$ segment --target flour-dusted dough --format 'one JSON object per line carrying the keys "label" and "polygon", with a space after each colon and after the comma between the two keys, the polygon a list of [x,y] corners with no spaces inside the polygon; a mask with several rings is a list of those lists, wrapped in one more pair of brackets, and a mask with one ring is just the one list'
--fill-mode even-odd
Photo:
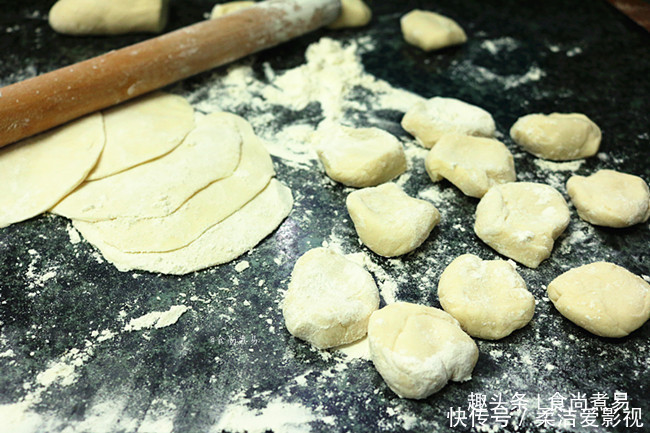
{"label": "flour-dusted dough", "polygon": [[110,35],[137,32],[144,32],[157,33],[162,31],[167,23],[168,11],[168,0],[59,0],[52,8],[49,13],[49,23],[54,30],[60,33],[74,35]]}
{"label": "flour-dusted dough", "polygon": [[107,244],[92,231],[86,231],[84,226],[79,225],[77,221],[72,222],[86,240],[98,248],[104,257],[121,271],[140,270],[169,274],[181,275],[231,261],[250,250],[276,229],[291,211],[293,200],[291,190],[273,178],[267,187],[238,211],[209,229],[197,239],[185,247],[174,251],[159,253],[124,253]]}
{"label": "flour-dusted dough", "polygon": [[106,178],[85,183],[52,209],[54,213],[74,219],[89,221],[96,221],[115,218],[132,217],[144,218],[166,216],[178,209],[186,200],[198,191],[214,181],[230,176],[239,164],[242,136],[231,121],[216,113],[204,117],[199,120],[196,127],[185,139],[182,144],[168,154],[158,159]]}
{"label": "flour-dusted dough", "polygon": [[440,214],[433,204],[426,201],[413,198],[409,196],[397,185],[393,183],[388,183],[376,187],[366,188],[350,193],[346,201],[347,208],[361,241],[373,251],[378,254],[387,257],[392,257],[405,254],[419,247],[427,238],[431,231],[440,220]]}
{"label": "flour-dusted dough", "polygon": [[549,185],[525,182],[499,184],[491,188],[483,197],[477,207],[474,229],[479,238],[498,252],[519,262],[530,268],[535,268],[544,260],[550,256],[555,239],[566,229],[570,220],[570,213],[566,202],[560,193]]}
{"label": "flour-dusted dough", "polygon": [[516,181],[516,176],[513,156],[504,144],[497,140],[456,134],[444,134],[427,155],[425,162],[426,170],[434,183],[444,177],[460,189],[466,195],[479,198],[483,196],[492,185]]}
{"label": "flour-dusted dough", "polygon": [[496,130],[495,123],[490,113],[478,107],[453,98],[435,97],[429,100],[417,102],[405,115],[402,121],[403,128],[417,139],[418,143],[427,148],[432,148],[444,133],[454,133],[466,135],[486,137],[493,137]]}
{"label": "flour-dusted dough", "polygon": [[106,144],[99,161],[86,180],[97,180],[120,172],[168,153],[180,144],[185,137],[194,127],[194,111],[189,103],[182,97],[161,92],[157,92],[107,110],[103,112],[106,136]]}
{"label": "flour-dusted dough", "polygon": [[366,335],[369,317],[379,306],[379,294],[378,289],[371,275],[362,267],[331,250],[324,248],[315,248],[302,255],[297,261],[293,269],[290,282],[282,306],[283,315],[287,329],[294,336],[310,343],[316,347],[323,349],[350,343],[360,339]]}
{"label": "flour-dusted dough", "polygon": [[221,17],[237,11],[249,8],[255,5],[256,1],[233,1],[215,5],[211,13],[211,19],[213,19]]}
{"label": "flour-dusted dough", "polygon": [[403,173],[407,168],[405,153],[399,140],[389,133],[377,128],[354,128],[324,122],[314,135],[315,148],[328,176],[334,180],[353,187],[363,187],[374,186],[388,181]]}
{"label": "flour-dusted dough", "polygon": [[650,317],[650,285],[640,277],[615,264],[606,262],[596,262],[572,269],[555,278],[548,286],[548,296],[562,315],[577,325],[594,334],[605,337],[624,337],[642,326]]}
{"label": "flour-dusted dough", "polygon": [[587,177],[575,175],[570,178],[567,183],[567,191],[581,219],[596,225],[619,228],[631,226],[646,221],[650,218],[650,191],[647,183],[640,177],[611,170],[601,170]]}
{"label": "flour-dusted dough", "polygon": [[376,368],[391,389],[401,398],[423,399],[440,390],[449,381],[466,381],[471,379],[471,374],[478,359],[478,349],[475,343],[461,328],[456,320],[446,312],[435,308],[401,302],[389,305],[373,313],[368,324],[368,335],[371,358]]}
{"label": "flour-dusted dough", "polygon": [[94,232],[94,237],[100,238],[106,243],[124,252],[164,252],[184,247],[196,239],[210,227],[218,223],[238,210],[266,187],[274,173],[272,161],[264,146],[254,133],[250,125],[241,117],[227,113],[220,113],[224,120],[229,120],[238,130],[242,137],[241,161],[234,173],[227,178],[214,182],[198,192],[172,214],[157,218],[123,218],[94,222],[76,221],[77,226],[82,227],[85,233]]}
{"label": "flour-dusted dough", "polygon": [[526,283],[517,272],[512,264],[503,260],[484,260],[472,254],[465,254],[458,257],[449,264],[441,276],[438,285],[438,296],[444,310],[458,320],[463,330],[473,337],[493,340],[505,337],[529,323],[533,316],[535,305],[535,299],[527,289]]}
{"label": "flour-dusted dough", "polygon": [[601,140],[601,129],[584,114],[574,113],[567,114],[553,113],[549,115],[539,114],[532,114],[521,117],[512,127],[510,133],[513,140],[527,151],[538,157],[558,161],[570,160],[584,158],[595,155],[599,148]]}
{"label": "flour-dusted dough", "polygon": [[77,187],[86,177],[97,162],[105,143],[105,138],[101,114],[94,114],[40,135],[0,149],[0,228],[28,219],[46,211]]}
{"label": "flour-dusted dough", "polygon": [[420,10],[416,9],[401,17],[401,27],[404,38],[408,43],[416,46],[426,51],[437,50],[449,46],[461,44],[467,41],[467,37],[463,29],[452,19],[433,12]]}
{"label": "flour-dusted dough", "polygon": [[370,8],[361,0],[341,0],[342,8],[341,15],[327,27],[333,29],[348,28],[365,26],[370,22],[372,15]]}

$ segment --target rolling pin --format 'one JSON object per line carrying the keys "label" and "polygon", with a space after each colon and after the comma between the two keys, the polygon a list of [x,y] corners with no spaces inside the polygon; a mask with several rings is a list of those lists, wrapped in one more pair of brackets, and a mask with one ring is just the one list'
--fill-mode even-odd
{"label": "rolling pin", "polygon": [[107,108],[199,73],[233,61],[248,55],[279,44],[328,24],[340,16],[341,0],[269,0],[246,9],[216,19],[204,21],[152,39],[23,81],[0,89],[0,147],[44,131],[95,111]]}

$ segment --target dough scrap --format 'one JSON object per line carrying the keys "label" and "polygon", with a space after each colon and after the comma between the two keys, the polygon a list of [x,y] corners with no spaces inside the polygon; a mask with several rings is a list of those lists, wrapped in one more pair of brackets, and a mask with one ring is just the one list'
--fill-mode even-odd
{"label": "dough scrap", "polygon": [[497,128],[491,114],[479,107],[452,98],[435,97],[428,100],[417,102],[404,116],[401,124],[406,131],[415,136],[419,144],[426,148],[433,147],[444,133],[453,133],[492,138]]}
{"label": "dough scrap", "polygon": [[594,156],[598,151],[602,136],[600,128],[584,114],[574,113],[565,114],[559,113],[553,113],[549,115],[539,114],[532,114],[520,117],[510,130],[511,138],[525,150],[541,158],[558,161],[573,160]]}
{"label": "dough scrap", "polygon": [[218,112],[204,117],[199,120],[195,129],[189,133],[181,145],[168,154],[155,160],[106,178],[85,183],[53,208],[52,212],[75,220],[94,221],[127,217],[137,217],[141,218],[166,216],[178,209],[189,197],[216,180],[231,176],[239,163],[242,138],[238,130],[231,121],[226,121]]}
{"label": "dough scrap", "polygon": [[321,125],[314,135],[315,148],[328,176],[334,180],[348,186],[357,187],[375,186],[388,181],[402,174],[407,168],[405,153],[399,140],[389,133],[377,128],[354,128],[333,124]]}
{"label": "dough scrap", "polygon": [[0,149],[0,184],[2,188],[0,195],[0,228],[31,218],[46,211],[81,184],[97,162],[104,146],[105,136],[101,114],[93,114],[50,131]]}
{"label": "dough scrap", "polygon": [[373,313],[368,324],[368,335],[371,359],[376,368],[391,389],[401,398],[423,399],[438,391],[446,385],[448,381],[466,381],[471,379],[471,374],[478,359],[478,349],[475,343],[461,328],[456,320],[446,312],[435,308],[401,302],[389,305]]}
{"label": "dough scrap", "polygon": [[457,22],[450,18],[433,12],[416,9],[401,17],[401,27],[404,38],[408,43],[418,47],[425,51],[437,50],[446,47],[466,43],[467,37],[463,29],[459,26]]}
{"label": "dough scrap", "polygon": [[433,204],[426,201],[413,198],[409,196],[397,185],[393,183],[387,183],[376,187],[366,188],[350,193],[346,200],[346,205],[358,235],[363,243],[374,252],[385,257],[392,257],[405,254],[419,247],[427,238],[431,231],[440,220],[440,214]]}
{"label": "dough scrap", "polygon": [[98,248],[104,257],[121,271],[140,270],[165,274],[182,275],[234,260],[254,247],[278,227],[291,211],[293,200],[291,190],[273,178],[267,187],[237,212],[212,227],[187,246],[174,251],[159,253],[124,253],[107,244],[92,231],[88,231],[76,221],[72,221],[74,226],[88,242]]}
{"label": "dough scrap", "polygon": [[49,13],[49,23],[54,30],[60,33],[72,35],[111,35],[142,32],[155,33],[161,32],[167,24],[168,14],[168,0],[59,0],[51,9]]}
{"label": "dough scrap", "polygon": [[211,12],[210,18],[213,19],[217,18],[245,9],[249,8],[257,3],[254,1],[234,1],[215,5]]}
{"label": "dough scrap", "polygon": [[342,9],[341,10],[341,15],[333,22],[327,26],[330,29],[335,29],[359,27],[367,25],[370,21],[372,17],[372,13],[369,7],[361,0],[341,0]]}
{"label": "dough scrap", "polygon": [[446,178],[457,187],[466,195],[479,198],[483,196],[493,185],[516,181],[516,175],[513,156],[504,144],[497,140],[456,134],[444,134],[427,155],[425,162],[426,169],[432,181],[436,182],[442,178]]}
{"label": "dough scrap", "polygon": [[581,219],[596,225],[618,228],[627,227],[646,221],[650,218],[650,191],[647,183],[640,177],[611,170],[601,170],[587,177],[575,175],[570,178],[567,183],[568,193]]}
{"label": "dough scrap", "polygon": [[324,248],[315,248],[307,252],[299,258],[294,266],[282,308],[286,326],[292,335],[322,349],[339,346],[359,340],[366,335],[369,317],[379,306],[379,294],[378,289],[371,275],[362,267],[331,250]]}
{"label": "dough scrap", "polygon": [[463,330],[473,337],[494,340],[504,338],[529,323],[533,316],[535,307],[535,299],[527,289],[526,283],[517,272],[512,264],[503,260],[484,260],[472,254],[464,254],[453,260],[442,273],[438,285],[438,297],[444,310],[458,320]]}
{"label": "dough scrap", "polygon": [[274,174],[274,168],[270,157],[264,146],[254,133],[250,125],[241,117],[227,113],[218,113],[225,120],[229,120],[236,126],[242,137],[241,161],[234,173],[229,177],[212,183],[189,199],[177,210],[169,215],[156,218],[123,218],[94,222],[77,221],[77,226],[83,228],[86,233],[92,231],[106,243],[124,252],[164,252],[184,247],[196,239],[210,227],[220,222],[238,210],[265,188]]}
{"label": "dough scrap", "polygon": [[161,92],[157,92],[107,110],[103,111],[106,136],[106,144],[99,161],[88,177],[87,181],[100,179],[120,172],[168,153],[179,145],[185,137],[194,127],[194,110],[187,101],[182,97]]}
{"label": "dough scrap", "polygon": [[555,278],[547,287],[548,296],[561,314],[574,323],[592,333],[600,336],[617,338],[626,336],[642,326],[650,317],[650,285],[641,278],[622,267],[609,262],[596,262],[572,269]]}
{"label": "dough scrap", "polygon": [[570,220],[570,213],[566,202],[560,193],[549,185],[526,182],[514,182],[494,186],[485,194],[477,206],[474,230],[478,237],[498,252],[531,268],[537,268],[541,262],[550,256],[555,239],[566,229]]}

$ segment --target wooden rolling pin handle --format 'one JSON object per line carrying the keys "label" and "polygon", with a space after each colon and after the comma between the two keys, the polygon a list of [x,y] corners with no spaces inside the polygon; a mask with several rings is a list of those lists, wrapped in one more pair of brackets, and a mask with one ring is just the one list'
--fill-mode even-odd
{"label": "wooden rolling pin handle", "polygon": [[331,23],[340,15],[340,0],[269,0],[247,9],[190,26],[153,39],[35,77],[0,89],[0,147],[41,132],[92,112],[109,107],[180,80],[276,45]]}

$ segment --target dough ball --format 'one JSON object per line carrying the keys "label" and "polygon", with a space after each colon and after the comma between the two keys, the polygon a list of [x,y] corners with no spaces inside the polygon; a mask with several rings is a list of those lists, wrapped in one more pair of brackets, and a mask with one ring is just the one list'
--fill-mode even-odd
{"label": "dough ball", "polygon": [[590,157],[597,153],[601,140],[601,132],[598,126],[585,115],[576,113],[567,114],[553,113],[549,115],[539,114],[531,114],[520,118],[512,127],[510,133],[513,140],[527,151],[538,157],[551,160],[562,161]]}
{"label": "dough ball", "polygon": [[368,336],[371,358],[376,368],[391,389],[401,398],[423,399],[438,391],[446,385],[448,381],[466,381],[470,379],[474,367],[478,359],[478,349],[474,341],[464,332],[453,317],[439,309],[410,303],[398,302],[387,306],[373,313],[368,324]]}
{"label": "dough ball", "polygon": [[334,180],[351,187],[363,187],[374,186],[388,181],[403,173],[407,168],[405,153],[399,140],[390,134],[377,128],[353,128],[332,124],[324,124],[317,132],[314,137],[316,151],[325,168],[327,175]]}
{"label": "dough ball", "polygon": [[555,278],[548,286],[548,296],[561,314],[577,325],[594,334],[604,337],[624,337],[642,326],[650,317],[650,285],[640,277],[617,265],[606,262],[596,262],[572,269]]}
{"label": "dough ball", "polygon": [[619,228],[631,226],[646,221],[650,218],[650,194],[648,184],[640,177],[611,170],[601,170],[587,177],[574,175],[567,182],[568,193],[580,217],[586,221],[596,225]]}
{"label": "dough ball", "polygon": [[167,23],[168,11],[168,0],[59,0],[52,8],[49,13],[49,23],[54,30],[60,33],[74,35],[110,35],[143,32],[157,33],[162,31]]}
{"label": "dough ball", "polygon": [[409,196],[397,185],[393,183],[388,183],[376,187],[366,188],[350,193],[346,201],[347,208],[361,241],[374,252],[382,256],[391,257],[405,254],[419,247],[427,238],[431,231],[440,220],[440,214],[433,204],[426,201],[413,198]]}
{"label": "dough ball", "polygon": [[444,134],[429,153],[425,161],[425,167],[432,181],[437,181],[441,178],[445,178],[455,185],[466,195],[479,198],[483,196],[492,185],[516,181],[513,156],[504,144],[499,141],[493,139],[474,137],[456,134]]}
{"label": "dough ball", "polygon": [[423,147],[430,148],[434,146],[444,133],[450,133],[486,137],[493,137],[496,130],[495,123],[490,113],[478,107],[453,98],[434,97],[434,98],[416,103],[405,115],[402,121],[402,127],[416,138]]}
{"label": "dough ball", "polygon": [[531,268],[536,268],[544,260],[550,256],[555,239],[566,229],[570,220],[570,213],[566,202],[560,193],[549,185],[525,182],[517,182],[498,185],[491,188],[483,197],[477,206],[474,230],[478,237],[498,252]]}
{"label": "dough ball", "polygon": [[240,10],[248,8],[255,5],[256,1],[233,1],[229,2],[215,5],[211,13],[211,19],[218,18]]}
{"label": "dough ball", "polygon": [[366,270],[335,252],[325,248],[316,248],[307,252],[298,259],[292,271],[291,278],[282,307],[286,326],[291,334],[321,349],[333,347],[353,342],[366,336],[369,317],[379,307],[379,294],[378,289],[372,277]]}
{"label": "dough ball", "polygon": [[525,282],[509,262],[502,260],[484,260],[472,254],[465,254],[452,261],[444,271],[438,284],[438,296],[443,309],[459,321],[462,328],[473,337],[494,340],[505,337],[529,323],[533,316],[535,305],[534,297],[527,289]]}
{"label": "dough ball", "polygon": [[401,27],[404,38],[408,43],[416,46],[426,51],[437,50],[449,46],[461,44],[467,41],[467,37],[463,29],[454,20],[439,14],[433,12],[420,10],[416,9],[401,17]]}
{"label": "dough ball", "polygon": [[337,19],[328,26],[328,28],[333,29],[359,27],[367,25],[371,19],[372,13],[369,7],[361,0],[341,0],[342,7],[341,14]]}

